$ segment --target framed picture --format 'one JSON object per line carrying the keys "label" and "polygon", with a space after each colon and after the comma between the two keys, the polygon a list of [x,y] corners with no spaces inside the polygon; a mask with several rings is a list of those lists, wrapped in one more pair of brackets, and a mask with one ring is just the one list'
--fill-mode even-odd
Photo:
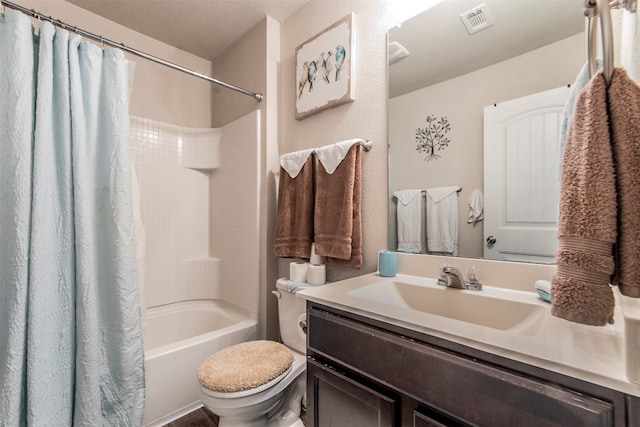
{"label": "framed picture", "polygon": [[295,52],[296,72],[295,94],[296,98],[296,119],[300,120],[329,108],[333,108],[337,106],[354,100],[354,81],[355,15],[352,13],[347,16],[297,47]]}

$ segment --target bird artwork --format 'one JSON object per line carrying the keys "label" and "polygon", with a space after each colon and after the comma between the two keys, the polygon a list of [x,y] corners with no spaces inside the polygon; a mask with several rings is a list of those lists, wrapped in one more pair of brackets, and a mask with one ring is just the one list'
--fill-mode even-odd
{"label": "bird artwork", "polygon": [[346,51],[342,45],[338,45],[336,48],[335,59],[335,69],[336,67],[335,81],[338,81],[340,78],[340,72],[344,65],[346,55]]}
{"label": "bird artwork", "polygon": [[326,60],[325,56],[326,54],[325,52],[321,52],[319,57],[316,61],[318,74],[322,77],[322,79],[326,81],[325,79],[326,67]]}
{"label": "bird artwork", "polygon": [[[326,83],[329,84],[330,82],[329,75],[330,77],[333,67],[333,62],[334,64],[333,56],[333,52],[329,51],[324,58],[324,73],[323,78]],[[324,52],[323,55],[325,55]]]}
{"label": "bird artwork", "polygon": [[298,99],[300,98],[303,92],[304,88],[308,82],[309,72],[309,63],[310,62],[306,61],[303,64],[303,69],[300,78],[298,89]]}
{"label": "bird artwork", "polygon": [[310,93],[313,89],[313,84],[315,80],[317,72],[317,66],[316,61],[311,61],[308,65],[308,78],[309,88],[308,90]]}

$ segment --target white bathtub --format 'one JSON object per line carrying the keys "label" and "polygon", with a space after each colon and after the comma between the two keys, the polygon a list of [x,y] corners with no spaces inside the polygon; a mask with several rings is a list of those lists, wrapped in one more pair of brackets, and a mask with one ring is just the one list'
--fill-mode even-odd
{"label": "white bathtub", "polygon": [[197,369],[208,356],[225,347],[256,338],[256,321],[254,316],[221,301],[186,301],[148,309],[146,313],[146,324],[143,329],[145,353],[146,400],[143,425],[156,426],[163,425],[174,418],[199,405],[198,389],[199,385],[196,376]]}

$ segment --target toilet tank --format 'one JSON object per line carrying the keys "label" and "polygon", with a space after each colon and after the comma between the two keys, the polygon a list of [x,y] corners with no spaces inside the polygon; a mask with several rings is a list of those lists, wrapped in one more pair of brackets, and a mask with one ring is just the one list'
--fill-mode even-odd
{"label": "toilet tank", "polygon": [[303,322],[306,326],[306,301],[296,296],[294,293],[307,287],[298,287],[292,291],[288,291],[286,283],[287,279],[278,279],[276,286],[278,291],[273,293],[278,297],[278,307],[280,331],[281,339],[286,346],[303,354],[306,354],[306,334],[299,323]]}

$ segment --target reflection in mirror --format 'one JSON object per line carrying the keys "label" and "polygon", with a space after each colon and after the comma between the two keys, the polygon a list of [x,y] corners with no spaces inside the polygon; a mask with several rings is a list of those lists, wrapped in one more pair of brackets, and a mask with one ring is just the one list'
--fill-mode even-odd
{"label": "reflection in mirror", "polygon": [[[457,256],[551,263],[555,251],[560,149],[558,139],[564,104],[569,93],[568,85],[574,82],[585,61],[583,0],[445,0],[389,31],[389,248],[425,253],[448,253]],[[484,205],[483,215],[473,211]],[[462,18],[468,18],[469,32]],[[525,244],[536,242],[534,247]]]}

